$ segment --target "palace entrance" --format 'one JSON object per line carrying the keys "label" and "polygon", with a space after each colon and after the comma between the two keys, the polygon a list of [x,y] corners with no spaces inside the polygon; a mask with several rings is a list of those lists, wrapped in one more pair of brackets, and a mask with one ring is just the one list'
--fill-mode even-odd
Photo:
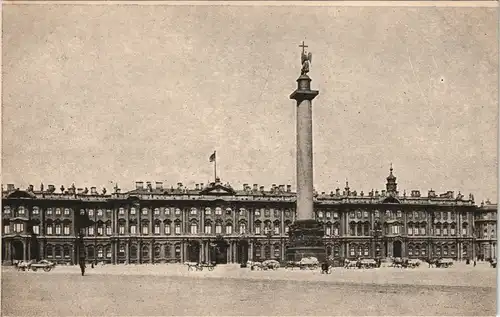
{"label": "palace entrance", "polygon": [[401,258],[402,256],[402,242],[397,240],[393,242],[393,257],[397,258]]}
{"label": "palace entrance", "polygon": [[24,260],[24,244],[20,241],[12,241],[11,244],[11,249],[12,259],[15,260]]}
{"label": "palace entrance", "polygon": [[248,260],[248,254],[249,244],[247,240],[240,240],[237,245],[237,262],[240,263],[246,263]]}
{"label": "palace entrance", "polygon": [[216,264],[227,264],[227,253],[229,245],[225,240],[217,240],[211,243],[210,255],[211,260],[216,262]]}
{"label": "palace entrance", "polygon": [[199,262],[200,246],[200,245],[199,241],[189,241],[187,249],[187,260],[190,262]]}

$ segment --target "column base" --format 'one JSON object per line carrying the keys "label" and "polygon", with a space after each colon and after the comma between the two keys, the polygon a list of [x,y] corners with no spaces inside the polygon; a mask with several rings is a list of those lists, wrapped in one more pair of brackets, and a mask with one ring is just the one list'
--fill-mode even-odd
{"label": "column base", "polygon": [[289,230],[290,240],[290,246],[286,252],[286,261],[299,261],[305,257],[315,257],[321,262],[326,261],[326,252],[323,240],[324,232],[323,226],[317,221],[313,219],[309,219],[305,220],[296,220]]}

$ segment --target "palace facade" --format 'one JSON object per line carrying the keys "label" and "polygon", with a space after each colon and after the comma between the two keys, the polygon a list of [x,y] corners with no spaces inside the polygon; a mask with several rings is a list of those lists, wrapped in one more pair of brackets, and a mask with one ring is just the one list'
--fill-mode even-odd
{"label": "palace facade", "polygon": [[497,204],[492,204],[489,200],[480,205],[475,215],[475,233],[477,244],[477,257],[483,260],[497,257],[496,249],[497,247]]}
{"label": "palace facade", "polygon": [[[62,187],[58,193],[53,185],[35,190],[31,184],[27,190],[20,190],[10,183],[2,193],[3,219],[2,232],[2,261],[9,264],[14,260],[43,258],[61,263],[78,263],[79,254],[77,250],[79,230],[75,219],[80,215],[89,217],[93,224],[82,231],[87,260],[111,263],[155,263],[197,261],[216,261],[220,263],[244,262],[251,260],[277,259],[284,260],[288,243],[288,229],[295,219],[295,194],[289,185],[273,185],[267,189],[257,184],[245,184],[237,190],[217,179],[212,184],[198,184],[193,188],[187,188],[180,182],[176,187],[164,188],[162,182],[137,182],[134,190],[122,193],[117,186],[111,194],[104,189],[99,194],[94,186],[90,190]],[[477,242],[480,246],[478,250],[483,250],[484,243],[494,243],[490,232],[496,232],[496,216],[485,219],[481,216],[489,207],[476,208],[473,196],[454,195],[452,190],[440,195],[429,189],[425,197],[417,190],[399,193],[395,178],[392,167],[384,190],[365,193],[350,189],[347,183],[343,190],[337,189],[331,193],[315,193],[315,216],[325,227],[324,241],[327,254],[339,258],[407,257],[412,258],[445,257],[461,260],[475,256]],[[474,221],[486,226],[487,238],[480,234],[475,238]],[[486,253],[491,256],[492,248],[485,248]]]}

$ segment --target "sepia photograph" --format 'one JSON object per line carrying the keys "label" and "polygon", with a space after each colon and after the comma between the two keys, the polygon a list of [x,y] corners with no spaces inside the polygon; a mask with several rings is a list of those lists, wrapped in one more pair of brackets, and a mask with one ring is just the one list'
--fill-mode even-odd
{"label": "sepia photograph", "polygon": [[8,316],[497,316],[497,256],[499,43],[498,1],[4,1],[2,5],[1,106],[2,215],[1,220],[1,315]]}

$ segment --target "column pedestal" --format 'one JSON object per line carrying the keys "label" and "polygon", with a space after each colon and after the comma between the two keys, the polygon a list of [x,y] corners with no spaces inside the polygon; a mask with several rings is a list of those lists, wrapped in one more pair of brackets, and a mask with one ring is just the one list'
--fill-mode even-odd
{"label": "column pedestal", "polygon": [[308,220],[298,220],[290,227],[290,246],[286,251],[286,261],[299,261],[305,257],[315,257],[321,262],[326,260],[326,253],[323,241],[324,231],[323,226],[315,220],[312,219]]}

